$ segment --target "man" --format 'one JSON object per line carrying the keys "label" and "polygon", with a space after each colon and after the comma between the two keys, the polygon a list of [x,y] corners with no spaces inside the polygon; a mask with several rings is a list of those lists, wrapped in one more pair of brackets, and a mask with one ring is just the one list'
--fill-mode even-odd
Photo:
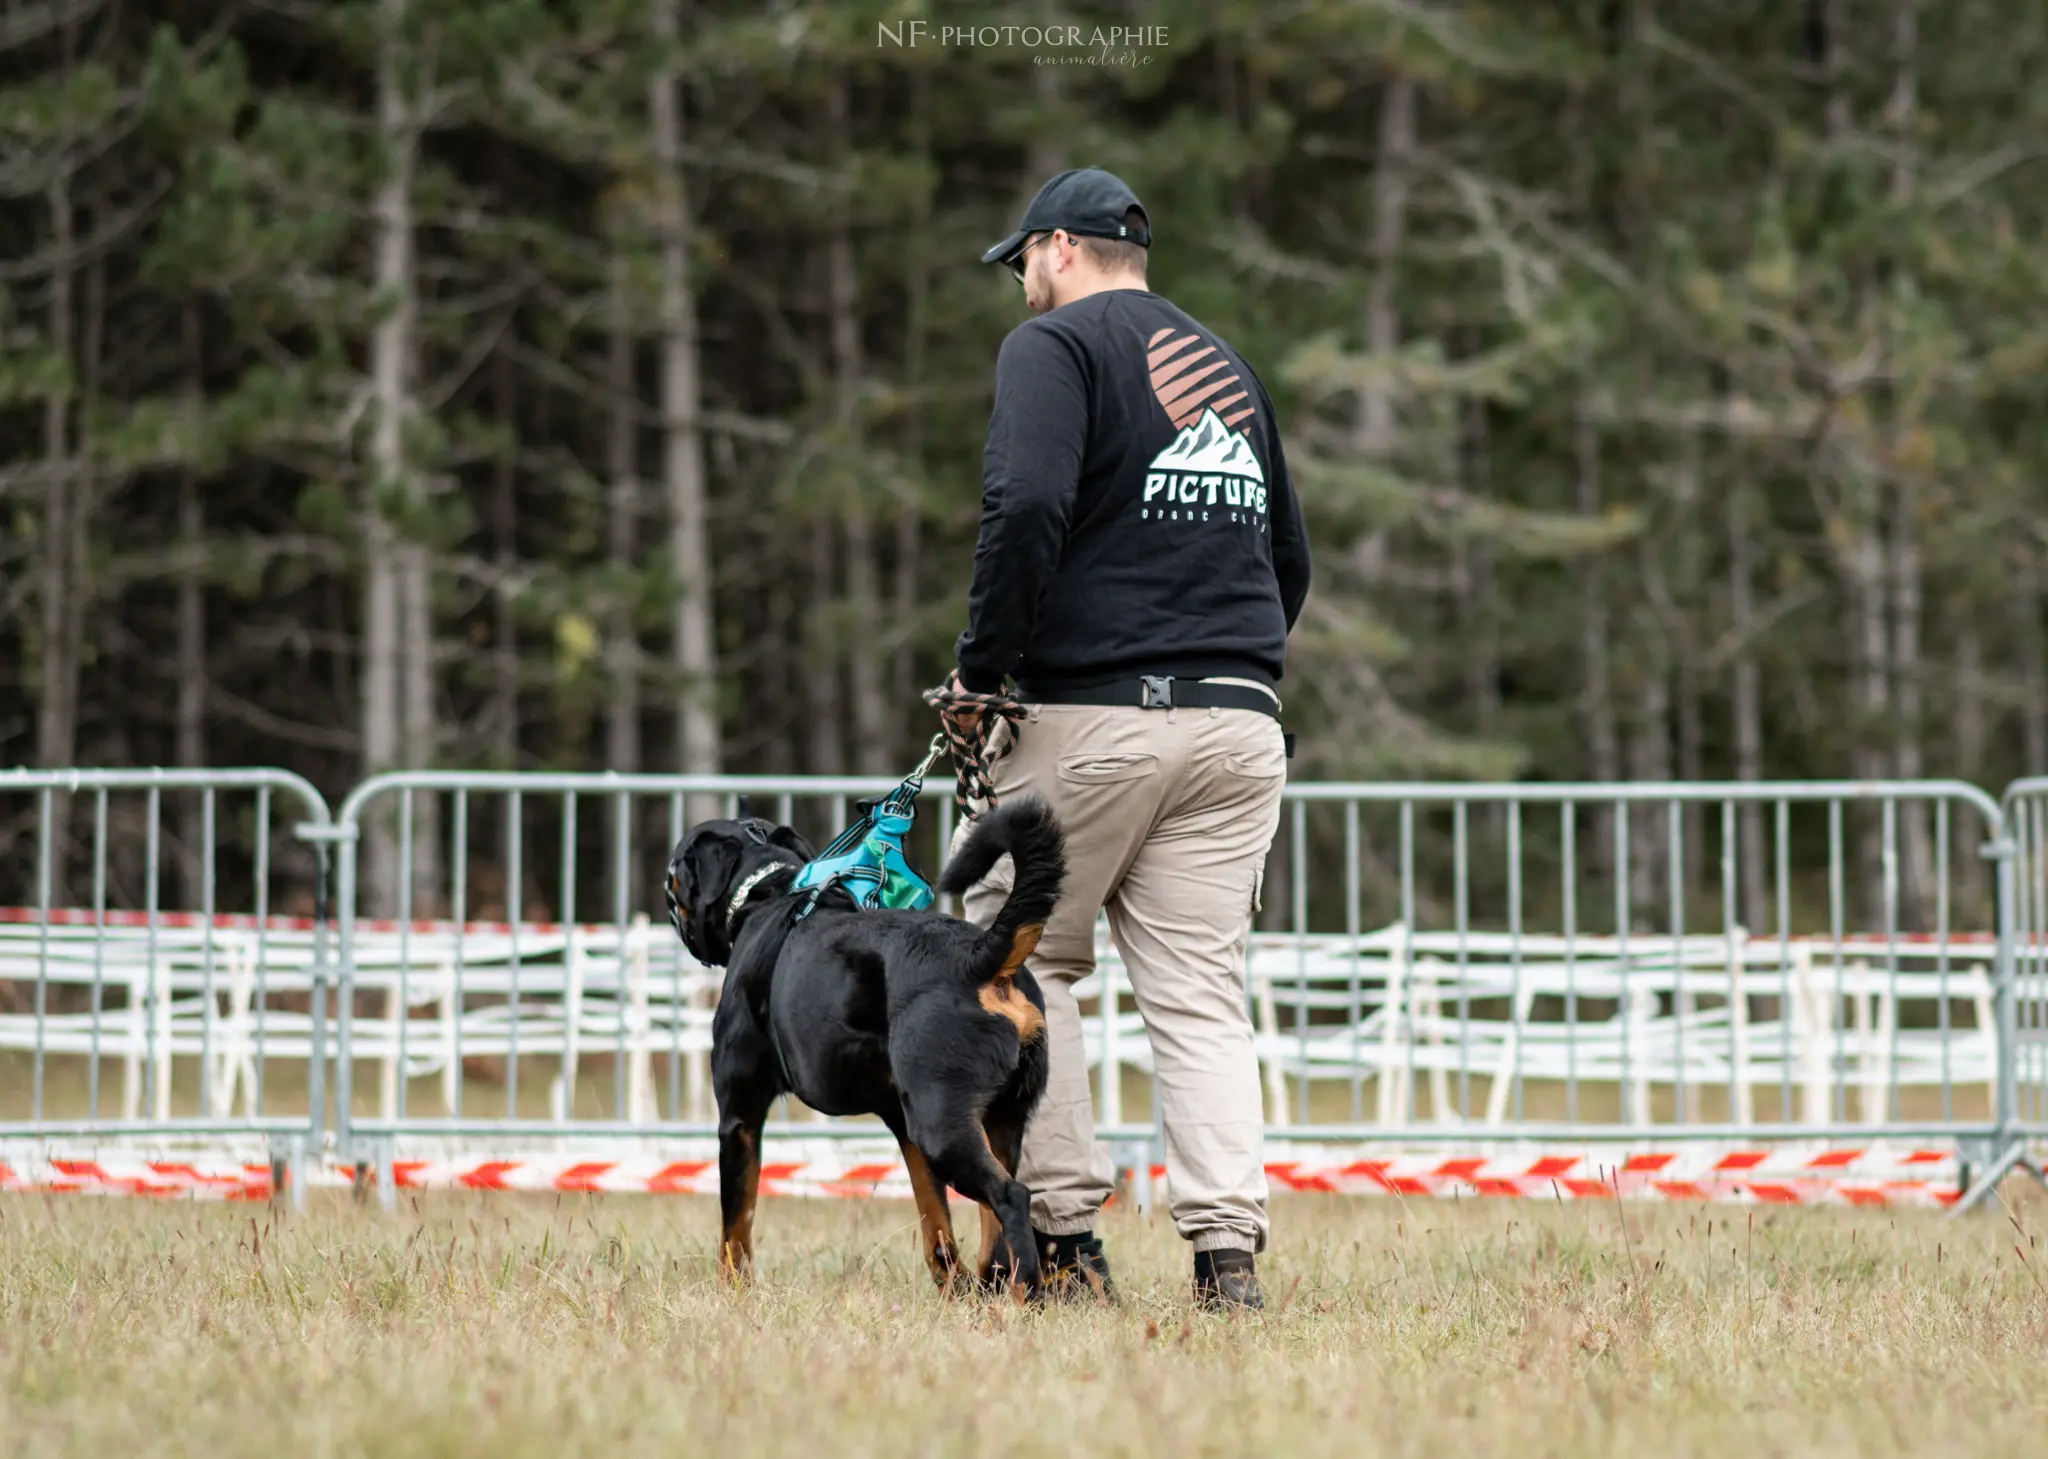
{"label": "man", "polygon": [[[956,682],[973,693],[995,693],[1009,676],[1026,711],[1011,753],[992,766],[996,795],[1042,795],[1064,823],[1069,863],[1066,891],[1031,960],[1047,1002],[1051,1084],[1026,1134],[1019,1178],[1033,1190],[1033,1227],[1054,1269],[1073,1269],[1095,1290],[1108,1291],[1109,1265],[1092,1228],[1114,1175],[1095,1133],[1075,983],[1094,969],[1094,923],[1105,908],[1151,1040],[1163,1119],[1171,1210],[1179,1233],[1193,1244],[1195,1297],[1209,1307],[1259,1308],[1255,1256],[1268,1242],[1261,1087],[1244,994],[1244,950],[1279,812],[1286,758],[1277,695],[1286,641],[1309,588],[1309,551],[1270,401],[1250,368],[1222,339],[1145,286],[1150,220],[1133,192],[1112,174],[1090,167],[1057,175],[1032,199],[1018,231],[982,255],[1016,273],[1033,314],[1001,346],[985,457],[982,520]],[[1002,867],[968,897],[967,915],[985,923],[1005,896]]]}

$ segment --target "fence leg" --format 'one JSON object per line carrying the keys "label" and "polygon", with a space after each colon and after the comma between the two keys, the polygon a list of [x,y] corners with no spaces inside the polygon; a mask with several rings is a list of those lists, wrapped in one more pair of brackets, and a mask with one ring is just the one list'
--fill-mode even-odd
{"label": "fence leg", "polygon": [[1952,1209],[1951,1215],[1958,1215],[1977,1209],[1993,1196],[2006,1177],[2016,1171],[2024,1172],[2048,1189],[2048,1172],[2031,1157],[2027,1144],[2022,1140],[2010,1143],[1999,1159],[1986,1169]]}
{"label": "fence leg", "polygon": [[309,1206],[312,1171],[317,1157],[318,1143],[311,1137],[301,1137],[294,1140],[291,1149],[291,1163],[288,1173],[288,1199],[290,1209],[296,1213],[304,1213]]}
{"label": "fence leg", "polygon": [[396,1211],[397,1206],[397,1189],[395,1179],[395,1141],[390,1137],[382,1137],[376,1143],[374,1156],[376,1192],[379,1209],[386,1214]]}
{"label": "fence leg", "polygon": [[308,1206],[307,1183],[313,1143],[304,1133],[272,1138],[270,1150],[273,1208],[280,1203],[292,1213],[303,1213]]}
{"label": "fence leg", "polygon": [[645,914],[637,914],[632,924],[631,949],[625,963],[627,1015],[629,1050],[627,1119],[636,1124],[648,1123],[656,1118],[651,1066],[649,1002],[649,920]]}
{"label": "fence leg", "polygon": [[1155,1203],[1152,1175],[1153,1151],[1151,1142],[1147,1140],[1127,1147],[1127,1153],[1134,1157],[1130,1187],[1134,1209],[1141,1215],[1149,1215]]}
{"label": "fence leg", "polygon": [[273,1209],[282,1203],[292,1200],[298,1183],[294,1151],[295,1137],[272,1137],[269,1143],[270,1203]]}

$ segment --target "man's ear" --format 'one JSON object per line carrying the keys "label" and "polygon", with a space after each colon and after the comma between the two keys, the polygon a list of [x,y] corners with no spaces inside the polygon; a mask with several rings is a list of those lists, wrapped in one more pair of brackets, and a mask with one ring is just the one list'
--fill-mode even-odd
{"label": "man's ear", "polygon": [[807,862],[815,858],[815,851],[807,841],[790,826],[776,826],[771,831],[769,837],[770,844],[793,852]]}

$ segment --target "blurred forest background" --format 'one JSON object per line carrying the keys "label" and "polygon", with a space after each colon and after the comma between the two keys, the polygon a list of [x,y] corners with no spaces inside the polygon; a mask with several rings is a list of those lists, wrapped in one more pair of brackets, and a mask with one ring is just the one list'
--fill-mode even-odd
{"label": "blurred forest background", "polygon": [[[2048,249],[2048,5],[2038,0],[1314,0],[1031,7],[1030,22],[1166,26],[1166,42],[1104,57],[1087,47],[898,45],[879,26],[1023,22],[1003,6],[601,0],[7,0],[0,33],[0,764],[286,765],[332,796],[391,766],[901,773],[932,730],[916,691],[942,677],[965,609],[993,355],[1024,309],[1013,281],[975,261],[1051,171],[1095,162],[1129,179],[1154,214],[1153,284],[1237,344],[1278,400],[1316,548],[1316,582],[1285,684],[1304,777],[1623,779],[1960,776],[1988,786],[2048,768]],[[1931,854],[1918,821],[1905,827],[1909,870]]]}

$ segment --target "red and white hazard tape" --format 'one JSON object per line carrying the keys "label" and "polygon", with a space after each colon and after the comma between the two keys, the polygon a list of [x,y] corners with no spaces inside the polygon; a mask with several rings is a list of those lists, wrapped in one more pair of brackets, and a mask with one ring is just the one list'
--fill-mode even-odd
{"label": "red and white hazard tape", "polygon": [[[1685,1149],[1657,1152],[1547,1154],[1500,1156],[1402,1153],[1270,1143],[1267,1174],[1275,1190],[1407,1197],[1476,1196],[1548,1199],[1645,1199],[1671,1201],[1740,1201],[1760,1204],[1884,1206],[1953,1204],[1960,1194],[1954,1153],[1937,1150],[1843,1149]],[[716,1163],[708,1158],[675,1161],[522,1159],[395,1162],[400,1188],[711,1194],[717,1190]],[[911,1187],[894,1149],[864,1150],[826,1142],[793,1143],[761,1166],[763,1194],[835,1197],[908,1197]],[[1166,1167],[1153,1165],[1152,1177],[1163,1181]]]}
{"label": "red and white hazard tape", "polygon": [[0,1192],[19,1192],[176,1197],[226,1200],[267,1201],[272,1193],[272,1173],[269,1164],[248,1164],[229,1158],[202,1156],[177,1160],[149,1160],[135,1155],[87,1159],[40,1158],[27,1160],[0,1159]]}
{"label": "red and white hazard tape", "polygon": [[1268,1175],[1276,1188],[1352,1195],[1509,1197],[1551,1200],[1641,1199],[1680,1202],[1726,1201],[1770,1205],[1949,1206],[1960,1198],[1959,1168],[1954,1151],[1838,1148],[1715,1149],[1683,1147],[1669,1151],[1609,1151],[1501,1156],[1361,1153],[1354,1158],[1330,1158],[1334,1152],[1319,1152],[1319,1158],[1268,1162]]}
{"label": "red and white hazard tape", "polygon": [[[1362,1196],[1515,1198],[1553,1200],[1639,1199],[1672,1202],[1726,1201],[1766,1205],[1949,1206],[1959,1198],[1959,1167],[1951,1151],[1874,1148],[1679,1149],[1656,1151],[1489,1155],[1401,1152],[1271,1141],[1267,1173],[1274,1190]],[[555,1155],[397,1159],[392,1174],[400,1190],[466,1190],[591,1194],[716,1194],[718,1185],[715,1151],[706,1149],[687,1158],[638,1156],[597,1159]],[[262,1201],[272,1196],[271,1168],[226,1157],[189,1156],[176,1160],[100,1155],[93,1159],[0,1160],[0,1190]],[[792,1139],[769,1149],[760,1170],[762,1194],[828,1198],[908,1198],[909,1180],[894,1145]],[[342,1187],[351,1184],[351,1171],[327,1162],[304,1171],[309,1186]],[[1164,1166],[1152,1166],[1154,1181],[1164,1180]]]}

